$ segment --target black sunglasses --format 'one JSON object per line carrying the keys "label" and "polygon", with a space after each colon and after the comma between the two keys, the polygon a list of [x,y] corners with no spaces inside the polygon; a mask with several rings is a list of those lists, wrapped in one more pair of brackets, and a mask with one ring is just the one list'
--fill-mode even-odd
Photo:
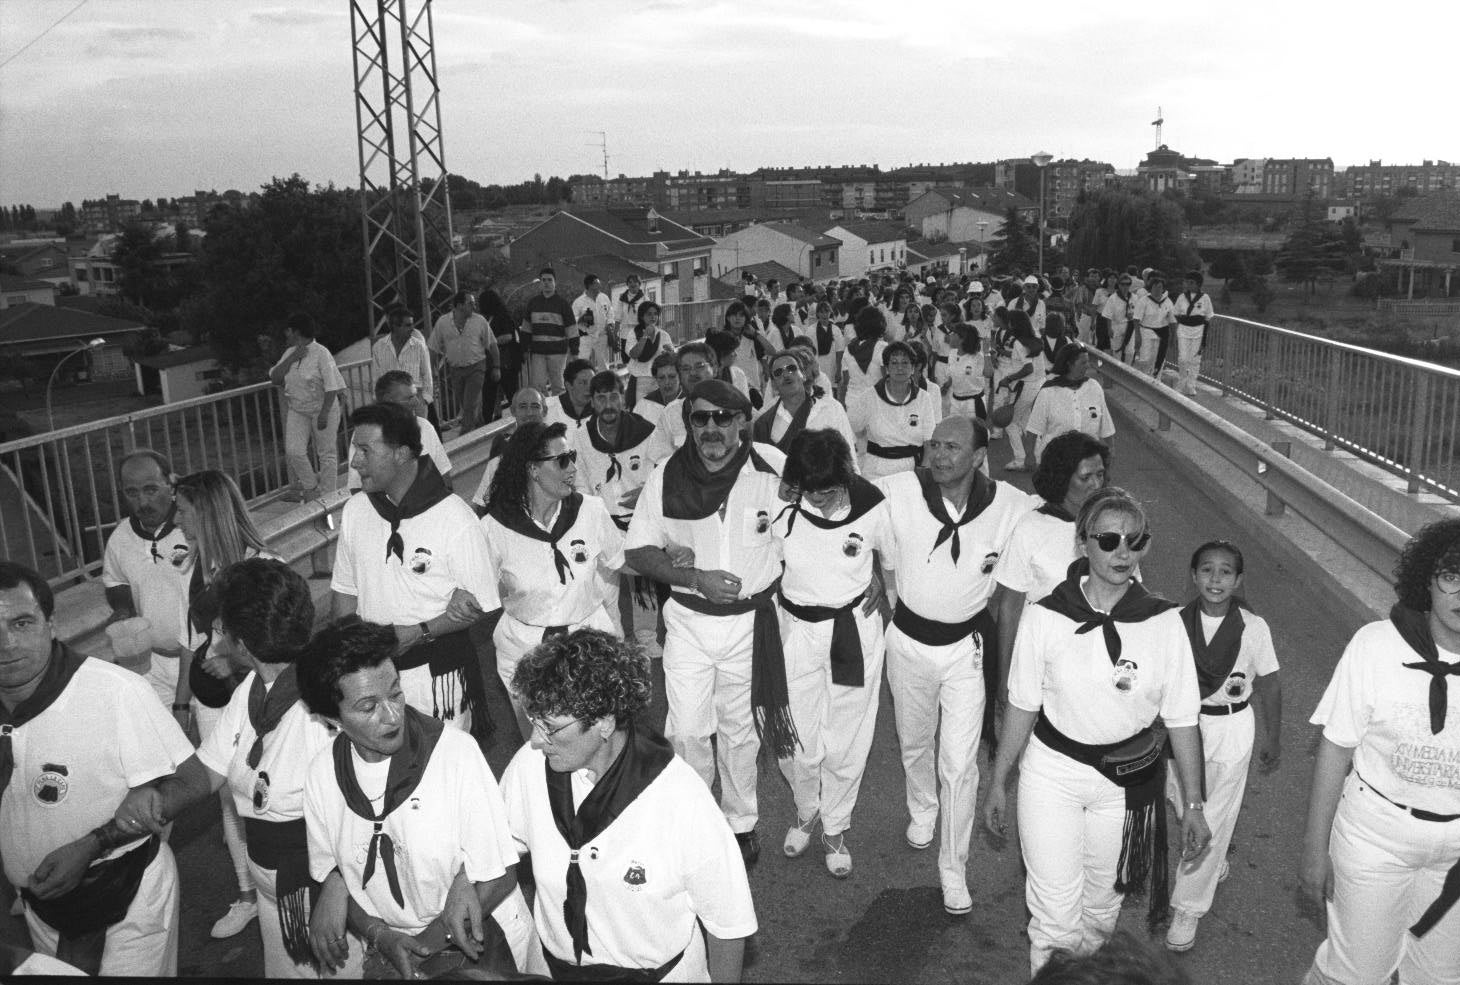
{"label": "black sunglasses", "polygon": [[690,421],[693,426],[700,428],[706,427],[713,420],[717,426],[725,427],[733,423],[740,414],[737,410],[716,410],[714,411],[693,411],[690,415]]}
{"label": "black sunglasses", "polygon": [[576,462],[577,458],[577,450],[569,450],[559,454],[533,458],[532,461],[541,463],[550,462],[555,462],[560,469],[565,469]]}
{"label": "black sunglasses", "polygon": [[799,364],[786,364],[772,369],[772,377],[778,379],[788,374],[800,374],[800,369]]}
{"label": "black sunglasses", "polygon": [[1147,531],[1136,535],[1129,534],[1123,535],[1117,532],[1109,532],[1087,535],[1087,539],[1094,540],[1102,551],[1108,553],[1117,550],[1123,538],[1130,550],[1138,552],[1144,549],[1150,541],[1151,533]]}

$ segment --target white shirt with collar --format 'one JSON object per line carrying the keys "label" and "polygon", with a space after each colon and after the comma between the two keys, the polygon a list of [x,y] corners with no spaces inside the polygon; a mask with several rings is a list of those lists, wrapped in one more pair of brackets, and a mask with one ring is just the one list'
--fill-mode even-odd
{"label": "white shirt with collar", "polygon": [[418,388],[422,399],[428,404],[434,402],[434,380],[431,366],[432,358],[424,336],[419,330],[413,330],[405,345],[398,352],[389,333],[384,333],[376,340],[371,349],[374,376],[377,380],[386,372],[398,370],[408,373]]}

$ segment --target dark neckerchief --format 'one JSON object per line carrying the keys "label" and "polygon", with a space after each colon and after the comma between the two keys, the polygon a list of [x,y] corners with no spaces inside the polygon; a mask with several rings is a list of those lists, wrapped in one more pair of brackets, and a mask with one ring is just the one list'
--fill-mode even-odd
{"label": "dark neckerchief", "polygon": [[1036,603],[1080,624],[1075,632],[1078,636],[1099,627],[1102,631],[1108,655],[1112,665],[1116,664],[1122,652],[1122,643],[1116,627],[1119,622],[1135,623],[1142,622],[1179,605],[1174,602],[1150,593],[1139,581],[1131,580],[1125,593],[1109,613],[1101,613],[1090,604],[1080,585],[1080,578],[1090,572],[1088,559],[1081,557],[1072,562],[1067,571],[1066,579],[1048,596]]}
{"label": "dark neckerchief", "polygon": [[798,409],[792,414],[790,423],[779,441],[774,441],[771,436],[776,418],[782,405],[780,400],[756,420],[752,426],[752,436],[754,441],[773,445],[783,451],[787,451],[795,437],[805,430],[815,398],[809,393]]}
{"label": "dark neckerchief", "polygon": [[926,468],[916,468],[915,472],[924,501],[933,517],[942,524],[929,555],[951,537],[950,554],[956,567],[961,553],[959,528],[969,523],[982,513],[995,498],[996,484],[979,472],[974,473],[973,482],[961,517],[956,522],[950,517],[940,488]]}
{"label": "dark neckerchief", "polygon": [[581,422],[592,413],[592,405],[591,401],[586,402],[582,411],[575,410],[569,393],[565,392],[559,395],[560,406],[566,418],[572,421]]}
{"label": "dark neckerchief", "polygon": [[864,375],[868,373],[876,347],[877,339],[866,339],[858,338],[848,344],[847,349]]}
{"label": "dark neckerchief", "polygon": [[717,471],[712,472],[703,464],[692,436],[665,462],[663,478],[663,514],[666,519],[699,520],[715,514],[724,506],[747,460],[751,461],[757,471],[775,475],[777,471],[754,450],[752,441],[743,436],[741,445],[733,458]]}
{"label": "dark neckerchief", "polygon": [[831,354],[834,341],[834,332],[832,324],[818,322],[816,328],[816,337],[818,354],[824,356]]}
{"label": "dark neckerchief", "polygon": [[551,550],[554,563],[561,584],[566,585],[567,580],[574,576],[567,559],[558,546],[558,542],[576,523],[583,501],[582,494],[575,491],[567,496],[561,503],[550,532],[544,531],[526,511],[516,511],[495,500],[487,513],[503,526],[522,537],[547,543]]}
{"label": "dark neckerchief", "polygon": [[666,406],[675,399],[678,399],[679,394],[674,397],[665,397],[660,389],[656,386],[642,398],[647,401],[657,403],[662,406]]}
{"label": "dark neckerchief", "polygon": [[787,537],[792,532],[796,519],[803,515],[813,526],[828,530],[840,528],[859,519],[885,499],[885,494],[873,483],[860,476],[854,476],[848,486],[849,514],[838,521],[822,516],[819,512],[802,507],[800,498],[783,509],[778,516],[789,514],[787,522]]}
{"label": "dark neckerchief", "polygon": [[161,555],[157,548],[158,542],[164,539],[177,530],[175,521],[176,511],[175,501],[160,526],[155,531],[150,531],[144,528],[135,515],[128,516],[132,532],[141,540],[150,542],[153,561],[160,559]]}
{"label": "dark neckerchief", "polygon": [[1043,384],[1041,389],[1058,388],[1064,388],[1074,391],[1078,391],[1085,383],[1087,379],[1075,380],[1071,380],[1062,375],[1047,377]]}
{"label": "dark neckerchief", "polygon": [[619,300],[626,305],[632,307],[636,306],[645,294],[641,288],[640,290],[632,291],[626,290],[621,293]]}
{"label": "dark neckerchief", "polygon": [[332,749],[335,779],[350,811],[374,825],[362,876],[362,887],[367,886],[375,871],[377,858],[381,861],[392,896],[399,906],[404,906],[404,899],[395,865],[395,848],[389,835],[382,832],[383,824],[390,814],[408,800],[420,782],[444,727],[442,722],[426,715],[407,705],[404,718],[405,744],[390,758],[383,804],[378,817],[373,811],[369,799],[359,787],[352,759],[350,740],[343,732],[336,736]]}
{"label": "dark neckerchief", "polygon": [[632,352],[639,349],[644,342],[647,326],[635,326],[634,330],[635,336],[635,345],[625,353],[626,358],[645,363],[652,363],[662,347],[658,342],[660,336],[658,328],[654,329],[653,334],[649,336],[656,343],[652,349],[640,357],[633,356]]}
{"label": "dark neckerchief", "polygon": [[1388,616],[1404,642],[1422,658],[1420,662],[1402,664],[1405,668],[1422,671],[1431,675],[1428,698],[1432,734],[1438,734],[1445,728],[1448,700],[1448,676],[1460,677],[1460,662],[1449,663],[1440,659],[1426,613],[1416,611],[1396,602]]}
{"label": "dark neckerchief", "polygon": [[1181,616],[1194,654],[1201,698],[1205,699],[1218,691],[1231,673],[1240,653],[1242,636],[1245,625],[1241,612],[1241,606],[1234,600],[1230,602],[1226,613],[1209,642],[1205,639],[1201,625],[1202,614],[1200,600],[1194,600],[1181,608]]}
{"label": "dark neckerchief", "polygon": [[1044,504],[1037,508],[1036,512],[1067,522],[1073,523],[1076,522],[1076,517],[1061,504],[1045,501]]}
{"label": "dark neckerchief", "polygon": [[663,771],[673,758],[673,751],[667,739],[649,727],[630,724],[626,730],[624,748],[614,762],[597,780],[592,789],[577,808],[573,806],[572,773],[554,771],[544,759],[547,795],[556,827],[570,851],[566,880],[565,923],[573,942],[575,963],[581,963],[583,953],[591,954],[586,915],[587,887],[578,862],[579,850],[605,831]]}
{"label": "dark neckerchief", "polygon": [[654,426],[636,414],[628,411],[621,411],[615,439],[611,443],[600,434],[596,413],[584,423],[592,447],[600,453],[608,455],[609,462],[604,481],[608,482],[623,476],[623,468],[617,456],[638,446],[652,434]]}
{"label": "dark neckerchief", "polygon": [[796,332],[790,321],[787,324],[778,328],[783,350],[790,348],[796,337]]}
{"label": "dark neckerchief", "polygon": [[917,396],[920,388],[915,380],[909,383],[909,396],[903,401],[899,402],[891,399],[887,391],[887,379],[885,378],[874,385],[873,389],[881,400],[888,405],[896,407],[903,407],[913,403]]}
{"label": "dark neckerchief", "polygon": [[57,640],[52,643],[51,655],[35,691],[10,710],[0,703],[0,799],[4,796],[14,769],[11,732],[43,714],[62,694],[87,657],[70,649],[66,644]]}
{"label": "dark neckerchief", "polygon": [[250,769],[257,769],[261,760],[265,737],[275,729],[283,718],[299,699],[300,695],[295,665],[290,664],[275,680],[271,687],[266,688],[263,678],[256,673],[249,692],[247,710],[249,723],[256,733],[256,737],[246,757],[246,762]]}
{"label": "dark neckerchief", "polygon": [[423,455],[417,459],[417,476],[398,504],[393,503],[384,492],[367,492],[367,498],[379,516],[390,524],[390,532],[386,546],[385,559],[387,563],[392,554],[404,565],[404,542],[399,532],[399,526],[405,520],[420,515],[452,495],[452,491],[446,484],[429,456]]}

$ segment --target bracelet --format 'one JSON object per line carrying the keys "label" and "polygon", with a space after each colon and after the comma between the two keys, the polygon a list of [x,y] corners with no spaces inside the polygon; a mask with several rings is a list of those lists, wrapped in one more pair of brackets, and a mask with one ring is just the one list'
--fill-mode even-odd
{"label": "bracelet", "polygon": [[1187,801],[1185,804],[1185,809],[1191,811],[1204,811],[1204,802],[1199,800],[1194,801]]}

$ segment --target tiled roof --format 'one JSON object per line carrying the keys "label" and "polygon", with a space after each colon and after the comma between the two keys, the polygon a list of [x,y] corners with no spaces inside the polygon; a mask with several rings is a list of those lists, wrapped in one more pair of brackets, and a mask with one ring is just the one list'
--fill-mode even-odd
{"label": "tiled roof", "polygon": [[1460,231],[1460,195],[1452,192],[1436,192],[1409,199],[1394,212],[1393,221],[1413,222],[1412,230],[1420,231]]}
{"label": "tiled roof", "polygon": [[815,247],[836,247],[841,245],[841,241],[837,239],[791,223],[767,223],[766,228],[772,229],[798,241],[809,244]]}
{"label": "tiled roof", "polygon": [[766,261],[749,265],[726,272],[722,277],[728,281],[733,275],[733,282],[739,284],[743,274],[748,272],[754,275],[759,282],[764,282],[774,278],[783,285],[791,283],[800,283],[801,277],[797,272],[776,261]]}
{"label": "tiled roof", "polygon": [[631,244],[674,243],[680,247],[713,245],[713,240],[699,235],[657,212],[658,232],[651,232],[649,228],[649,214],[652,210],[645,207],[623,207],[612,206],[603,208],[586,208],[574,207],[562,210],[567,214],[608,234]]}
{"label": "tiled roof", "polygon": [[1018,193],[1004,189],[985,186],[977,187],[938,186],[928,189],[927,194],[937,193],[955,206],[964,206],[993,211],[1004,211],[1011,207],[1022,209],[1037,208],[1037,203]]}
{"label": "tiled roof", "polygon": [[[614,254],[601,253],[567,258],[557,263],[559,268],[565,263],[579,273],[569,286],[576,288],[581,285],[583,276],[589,273],[595,274],[606,283],[624,282],[630,273],[645,279],[657,276],[657,272],[654,267],[632,261]],[[563,282],[563,272],[559,270],[559,280]]]}
{"label": "tiled roof", "polygon": [[839,227],[869,243],[883,243],[905,238],[907,230],[896,222],[844,221],[827,228],[826,232],[830,234],[832,229]]}
{"label": "tiled roof", "polygon": [[0,311],[0,344],[9,344],[77,338],[104,337],[111,341],[111,336],[145,330],[146,326],[140,323],[90,313],[68,308],[30,302],[24,302]]}
{"label": "tiled roof", "polygon": [[217,359],[216,351],[210,345],[202,345],[171,350],[154,356],[144,357],[136,360],[137,364],[150,368],[159,370]]}
{"label": "tiled roof", "polygon": [[26,292],[44,290],[55,290],[55,285],[47,281],[35,279],[30,279],[8,275],[0,275],[0,292]]}

